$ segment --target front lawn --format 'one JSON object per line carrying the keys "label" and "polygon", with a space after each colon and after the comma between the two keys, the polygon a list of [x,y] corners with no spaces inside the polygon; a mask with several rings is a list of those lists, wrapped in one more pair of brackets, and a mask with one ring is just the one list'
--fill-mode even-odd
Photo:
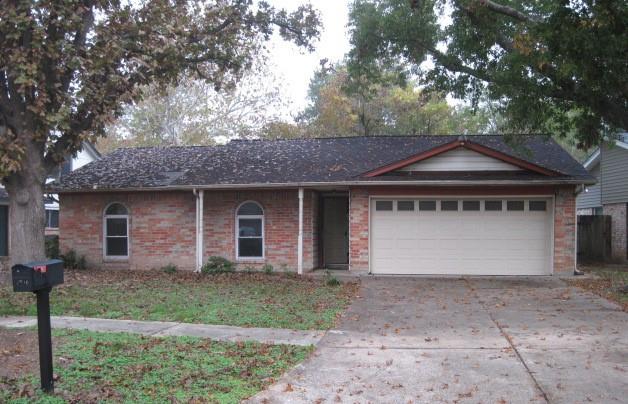
{"label": "front lawn", "polygon": [[[100,333],[71,330],[54,330],[53,335],[56,382],[54,395],[43,394],[39,389],[39,376],[35,365],[25,371],[19,368],[9,375],[6,368],[0,375],[0,402],[30,403],[85,402],[142,402],[147,403],[202,402],[237,403],[263,389],[289,368],[307,357],[313,348],[282,345],[268,345],[257,343],[228,343],[188,337],[154,338],[122,333]],[[22,333],[21,337],[36,340],[36,330],[8,330],[0,328],[0,357],[14,355],[15,344],[7,345],[4,341],[14,341],[17,333]],[[28,362],[28,356],[37,356],[37,344],[31,344],[29,349],[22,347],[13,365],[20,361]]]}
{"label": "front lawn", "polygon": [[593,277],[580,278],[576,278],[568,280],[568,284],[588,290],[610,300],[614,301],[622,306],[624,311],[628,311],[628,291],[625,289],[628,288],[628,265],[589,265],[578,268]]}
{"label": "front lawn", "polygon": [[[66,283],[51,292],[51,310],[53,315],[79,316],[118,319],[169,321],[254,327],[305,329],[330,329],[348,304],[357,287],[355,283],[342,283],[336,286],[328,286],[324,280],[291,276],[285,274],[239,273],[215,275],[204,275],[182,272],[167,274],[157,271],[132,271],[66,270]],[[8,284],[0,288],[0,315],[36,315],[35,300],[33,294],[13,292]]]}

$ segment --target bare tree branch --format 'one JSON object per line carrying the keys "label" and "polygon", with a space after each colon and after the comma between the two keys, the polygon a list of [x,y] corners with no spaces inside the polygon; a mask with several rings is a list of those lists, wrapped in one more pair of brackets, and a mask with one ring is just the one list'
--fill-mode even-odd
{"label": "bare tree branch", "polygon": [[536,19],[511,7],[496,3],[490,0],[477,0],[475,3],[486,8],[487,9],[496,13],[504,15],[512,18],[521,22],[538,22]]}

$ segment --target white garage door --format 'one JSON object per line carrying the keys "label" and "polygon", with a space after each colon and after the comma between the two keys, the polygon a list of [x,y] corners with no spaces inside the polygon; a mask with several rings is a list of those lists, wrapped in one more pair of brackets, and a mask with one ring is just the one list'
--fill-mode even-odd
{"label": "white garage door", "polygon": [[378,274],[440,274],[463,275],[551,275],[552,235],[552,200],[548,198],[492,198],[449,199],[373,199],[371,205],[371,272]]}

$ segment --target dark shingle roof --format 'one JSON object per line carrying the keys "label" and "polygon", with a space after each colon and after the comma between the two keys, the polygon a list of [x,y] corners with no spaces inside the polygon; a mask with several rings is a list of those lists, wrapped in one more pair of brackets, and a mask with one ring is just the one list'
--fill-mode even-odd
{"label": "dark shingle roof", "polygon": [[[291,184],[394,180],[407,181],[408,177],[383,176],[370,179],[363,177],[364,173],[456,140],[458,136],[379,136],[373,137],[324,138],[264,141],[235,141],[219,146],[206,146],[135,148],[120,149],[65,176],[60,184],[53,185],[51,189],[62,192],[95,189],[177,188],[244,184]],[[481,145],[559,173],[556,177],[530,176],[513,176],[514,180],[527,180],[550,179],[556,182],[591,182],[592,178],[582,166],[554,141],[543,136],[519,136],[519,145],[515,147],[508,145],[502,136],[490,135],[479,135],[466,138]],[[457,179],[464,181],[471,177],[461,174]],[[508,180],[506,172],[502,180]]]}

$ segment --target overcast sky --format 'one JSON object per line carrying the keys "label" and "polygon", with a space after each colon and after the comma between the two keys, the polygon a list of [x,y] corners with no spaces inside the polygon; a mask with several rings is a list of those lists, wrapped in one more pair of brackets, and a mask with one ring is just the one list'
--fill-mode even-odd
{"label": "overcast sky", "polygon": [[[320,60],[326,58],[333,62],[340,61],[349,49],[347,29],[349,0],[311,0],[312,5],[319,10],[323,26],[320,41],[315,44],[316,50],[311,53],[301,50],[296,46],[283,40],[277,36],[270,43],[271,55],[270,63],[274,66],[281,81],[283,95],[290,100],[290,113],[294,114],[302,109],[307,103],[307,92],[310,79],[315,71],[320,65]],[[289,0],[270,0],[269,2],[278,8],[284,8],[290,11],[301,5],[307,1]]]}

